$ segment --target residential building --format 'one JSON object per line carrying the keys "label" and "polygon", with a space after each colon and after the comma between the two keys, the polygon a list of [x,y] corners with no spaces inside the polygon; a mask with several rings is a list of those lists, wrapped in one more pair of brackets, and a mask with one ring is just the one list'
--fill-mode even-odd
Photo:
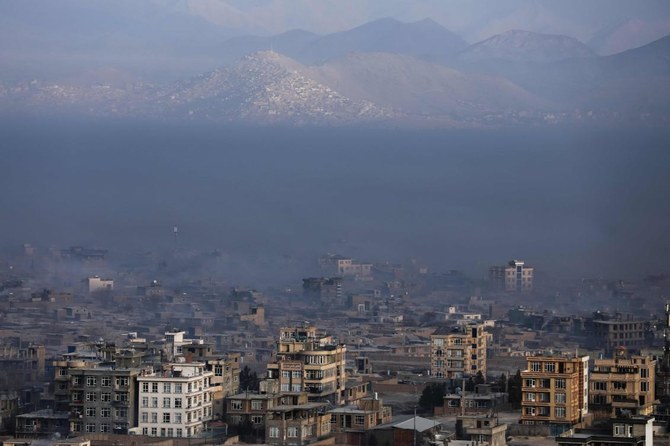
{"label": "residential building", "polygon": [[94,367],[83,367],[69,368],[67,372],[69,383],[68,391],[70,398],[69,406],[70,418],[70,431],[75,434],[108,433],[127,434],[129,430],[137,425],[136,411],[137,403],[137,379],[141,371],[137,368],[125,369],[101,365]]}
{"label": "residential building", "polygon": [[512,260],[505,266],[493,266],[489,268],[489,280],[492,286],[497,289],[503,289],[508,292],[525,292],[532,291],[533,285],[534,268],[525,264],[525,262],[520,260]]}
{"label": "residential building", "polygon": [[214,373],[206,370],[205,363],[193,363],[179,362],[165,365],[163,371],[138,377],[139,392],[139,431],[144,435],[164,437],[197,437],[204,431],[213,414],[212,405],[212,388],[211,383]]}
{"label": "residential building", "polygon": [[68,420],[69,416],[68,412],[55,412],[49,408],[16,416],[15,427],[15,436],[18,438],[51,438],[57,434],[62,437],[68,436]]}
{"label": "residential building", "polygon": [[638,351],[647,344],[647,336],[649,323],[646,321],[635,320],[631,315],[617,314],[612,316],[601,314],[592,321],[592,338],[593,346],[604,349],[606,354],[610,355],[613,354],[616,348],[622,346],[632,351]]}
{"label": "residential building", "polygon": [[342,303],[343,297],[342,285],[343,279],[339,277],[324,278],[324,277],[303,278],[303,297],[309,301],[318,301],[331,304],[335,303],[337,304]]}
{"label": "residential building", "polygon": [[490,446],[506,446],[506,437],[507,425],[500,423],[497,417],[487,414],[485,415],[458,415],[456,421],[456,439],[470,441],[474,444],[486,444]]}
{"label": "residential building", "polygon": [[488,413],[494,410],[505,407],[508,401],[506,392],[493,392],[490,384],[480,384],[475,386],[475,391],[462,391],[458,394],[446,394],[443,399],[444,403],[442,408],[435,406],[435,415],[458,414],[460,413],[465,414]]}
{"label": "residential building", "polygon": [[392,416],[392,407],[383,405],[383,401],[377,397],[359,399],[357,404],[335,408],[328,411],[330,415],[331,432],[347,432],[358,431],[363,432],[383,424],[391,422]]}
{"label": "residential building", "polygon": [[649,415],[653,413],[655,400],[654,396],[655,386],[655,372],[656,362],[650,356],[629,355],[626,348],[620,347],[616,351],[613,359],[596,359],[590,375],[590,381],[589,402],[592,410],[597,408],[609,410],[608,416],[619,416],[623,413],[629,413],[635,415]]}
{"label": "residential building", "polygon": [[564,435],[554,438],[559,446],[654,446],[654,429],[653,424],[655,420],[653,417],[639,416],[625,416],[611,419],[607,431],[582,430],[570,435]]}
{"label": "residential building", "polygon": [[332,337],[317,332],[316,327],[306,324],[295,327],[285,327],[280,329],[280,337],[277,343],[277,351],[274,361],[267,364],[268,378],[279,380],[279,392],[308,392],[310,401],[328,401],[334,404],[340,404],[343,398],[346,382],[346,346],[335,341]]}
{"label": "residential building", "polygon": [[274,446],[295,446],[306,445],[321,437],[329,435],[331,431],[331,416],[325,412],[329,404],[325,402],[306,402],[297,404],[283,404],[275,406],[267,413],[265,443]]}
{"label": "residential building", "polygon": [[30,344],[24,345],[15,344],[17,345],[4,345],[0,346],[0,389],[5,390],[15,390],[27,384],[39,383],[45,378],[45,347],[41,345]]}
{"label": "residential building", "polygon": [[95,276],[87,278],[87,289],[90,293],[102,291],[110,291],[114,289],[114,281],[111,279],[105,279],[98,276]]}
{"label": "residential building", "polygon": [[522,383],[522,411],[521,424],[550,424],[571,425],[581,422],[588,413],[588,356],[532,356],[527,358],[527,369],[521,373]]}
{"label": "residential building", "polygon": [[431,337],[431,374],[437,378],[457,379],[469,376],[475,376],[479,371],[485,378],[487,369],[486,362],[487,336],[484,330],[484,325],[474,322],[470,322],[462,325],[438,328]]}

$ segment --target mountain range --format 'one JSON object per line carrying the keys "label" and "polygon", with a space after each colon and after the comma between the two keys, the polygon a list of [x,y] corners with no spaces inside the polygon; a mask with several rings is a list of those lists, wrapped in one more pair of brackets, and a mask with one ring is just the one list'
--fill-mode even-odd
{"label": "mountain range", "polygon": [[203,74],[167,84],[135,80],[123,71],[105,70],[60,82],[33,80],[0,85],[0,113],[74,113],[98,115],[163,117],[173,119],[206,119],[236,122],[310,124],[341,124],[370,123],[448,126],[478,126],[582,120],[641,120],[664,123],[670,115],[670,36],[644,46],[609,56],[598,56],[586,45],[571,37],[512,30],[471,45],[430,19],[408,24],[383,18],[348,31],[322,36],[303,31],[293,31],[270,37],[238,37],[228,40],[220,47],[221,67]]}

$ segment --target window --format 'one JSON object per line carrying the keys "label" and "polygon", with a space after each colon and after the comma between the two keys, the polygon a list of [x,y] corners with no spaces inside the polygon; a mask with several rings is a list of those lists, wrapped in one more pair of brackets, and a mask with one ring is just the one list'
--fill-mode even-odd
{"label": "window", "polygon": [[171,414],[168,412],[164,413],[163,414],[163,423],[170,423],[171,421]]}
{"label": "window", "polygon": [[104,402],[109,402],[112,400],[111,393],[107,392],[103,392],[102,394],[101,392],[101,396],[100,400]]}
{"label": "window", "polygon": [[302,372],[300,371],[293,371],[292,374],[292,378],[302,378]]}
{"label": "window", "polygon": [[536,415],[535,414],[535,407],[526,407],[525,410],[525,415],[532,416]]}
{"label": "window", "polygon": [[92,377],[88,376],[90,377],[86,377],[86,385],[92,387],[97,385],[97,381],[96,377]]}
{"label": "window", "polygon": [[86,392],[86,401],[88,402],[92,402],[97,401],[97,394],[94,392]]}
{"label": "window", "polygon": [[252,423],[255,424],[263,424],[263,416],[261,415],[252,415],[251,418]]}
{"label": "window", "polygon": [[104,387],[111,387],[111,383],[112,381],[111,377],[102,377],[101,380],[101,386]]}
{"label": "window", "polygon": [[105,433],[109,433],[110,431],[110,425],[106,423],[104,423],[100,425],[100,432]]}
{"label": "window", "polygon": [[566,401],[566,394],[564,393],[556,393],[555,396],[555,402],[558,403],[565,403]]}
{"label": "window", "polygon": [[648,378],[649,372],[647,368],[641,368],[640,370],[640,374],[641,378]]}
{"label": "window", "polygon": [[292,391],[295,392],[301,392],[302,390],[302,386],[299,384],[293,384],[292,387]]}
{"label": "window", "polygon": [[223,374],[223,366],[219,364],[217,364],[214,366],[214,370],[215,376],[222,376]]}
{"label": "window", "polygon": [[174,429],[172,428],[167,428],[167,436],[169,437],[173,437],[174,435]]}
{"label": "window", "polygon": [[171,383],[164,383],[163,386],[163,393],[171,393]]}
{"label": "window", "polygon": [[564,407],[556,407],[555,410],[555,416],[558,418],[565,418],[566,414],[566,408]]}
{"label": "window", "polygon": [[549,373],[554,373],[556,369],[556,364],[554,363],[546,363],[545,366],[545,371]]}
{"label": "window", "polygon": [[142,397],[141,403],[141,407],[149,407],[149,398],[147,397]]}
{"label": "window", "polygon": [[258,400],[252,400],[251,405],[252,409],[255,410],[262,410],[263,406],[262,405],[262,401]]}
{"label": "window", "polygon": [[73,392],[72,395],[72,401],[75,402],[81,402],[82,400],[82,392]]}
{"label": "window", "polygon": [[181,424],[182,422],[182,414],[180,413],[175,413],[174,423],[177,424]]}
{"label": "window", "polygon": [[158,398],[156,397],[152,397],[151,400],[151,407],[154,408],[158,407]]}
{"label": "window", "polygon": [[288,392],[290,388],[289,384],[282,384],[281,387],[281,391],[284,392]]}
{"label": "window", "polygon": [[593,390],[604,391],[608,390],[607,389],[607,382],[605,381],[593,381]]}
{"label": "window", "polygon": [[536,394],[532,392],[529,392],[525,393],[525,401],[529,401],[533,402],[536,401]]}
{"label": "window", "polygon": [[294,438],[298,437],[298,428],[296,427],[288,427],[287,432],[287,437],[290,438]]}
{"label": "window", "polygon": [[160,436],[163,437],[167,436],[166,435],[166,428],[161,428],[160,432]]}
{"label": "window", "polygon": [[174,393],[182,393],[182,384],[180,383],[175,383],[174,388]]}
{"label": "window", "polygon": [[141,422],[144,423],[148,423],[149,421],[149,414],[146,412],[141,412]]}
{"label": "window", "polygon": [[176,431],[176,435],[177,437],[181,437],[183,436],[183,432],[181,428],[177,428]]}
{"label": "window", "polygon": [[72,381],[75,386],[81,385],[82,381],[82,378],[79,376],[74,376]]}
{"label": "window", "polygon": [[151,430],[151,436],[157,436],[158,432],[158,429],[156,427],[152,427]]}
{"label": "window", "polygon": [[146,436],[148,435],[148,428],[144,427],[142,430],[142,434]]}
{"label": "window", "polygon": [[147,382],[143,382],[142,385],[142,392],[148,393],[149,391],[149,383]]}
{"label": "window", "polygon": [[96,415],[96,409],[91,407],[87,407],[85,410],[86,416],[89,417],[95,417]]}
{"label": "window", "polygon": [[289,371],[283,370],[282,373],[282,378],[290,378],[291,374],[291,372]]}
{"label": "window", "polygon": [[541,370],[541,363],[539,362],[531,362],[530,366],[530,370],[534,372],[540,372]]}
{"label": "window", "polygon": [[364,425],[365,423],[365,417],[361,415],[356,415],[355,418],[355,424],[360,425]]}
{"label": "window", "polygon": [[242,410],[242,401],[240,400],[231,400],[231,410]]}
{"label": "window", "polygon": [[272,438],[279,438],[279,428],[277,427],[270,427],[269,430],[269,437]]}
{"label": "window", "polygon": [[618,390],[625,390],[627,385],[628,384],[624,381],[613,381],[612,384],[613,389]]}
{"label": "window", "polygon": [[442,338],[434,338],[433,341],[433,345],[437,346],[441,346],[440,347],[444,345],[444,339]]}
{"label": "window", "polygon": [[180,398],[175,398],[174,401],[174,407],[177,408],[181,408],[182,406],[182,399]]}
{"label": "window", "polygon": [[116,408],[115,411],[115,417],[120,418],[127,418],[127,408]]}
{"label": "window", "polygon": [[536,383],[535,379],[525,379],[525,387],[536,387]]}
{"label": "window", "polygon": [[94,423],[87,423],[85,427],[86,434],[87,433],[95,433],[96,431],[96,424]]}
{"label": "window", "polygon": [[170,408],[171,404],[171,399],[169,397],[165,397],[164,399],[163,397],[163,408]]}
{"label": "window", "polygon": [[129,384],[129,378],[127,377],[117,377],[116,380],[116,385],[119,386],[128,386]]}
{"label": "window", "polygon": [[108,407],[104,407],[100,409],[100,416],[103,418],[110,418],[111,416],[111,409]]}
{"label": "window", "polygon": [[151,412],[151,420],[150,422],[155,424],[156,423],[158,422],[158,413],[156,412]]}
{"label": "window", "polygon": [[158,393],[158,383],[156,382],[152,383],[151,384],[151,392],[154,393]]}
{"label": "window", "polygon": [[115,393],[115,401],[121,402],[125,402],[128,401],[128,393],[124,392],[119,392]]}
{"label": "window", "polygon": [[566,380],[563,378],[559,378],[555,379],[555,388],[560,389],[565,389],[566,387]]}
{"label": "window", "polygon": [[640,391],[641,390],[643,392],[647,392],[649,389],[649,383],[645,381],[644,381],[640,383],[641,385]]}

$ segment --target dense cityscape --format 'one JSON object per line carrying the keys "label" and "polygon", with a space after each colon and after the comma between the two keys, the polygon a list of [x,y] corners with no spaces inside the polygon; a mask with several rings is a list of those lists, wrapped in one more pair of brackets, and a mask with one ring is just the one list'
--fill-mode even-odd
{"label": "dense cityscape", "polygon": [[355,259],[330,253],[313,260],[322,275],[262,289],[233,286],[220,277],[192,273],[189,280],[174,279],[173,267],[198,255],[216,263],[218,253],[198,253],[177,247],[161,255],[152,252],[120,268],[106,249],[79,247],[40,249],[27,244],[2,257],[1,327],[3,340],[0,375],[4,444],[271,444],[506,445],[555,444],[666,444],[670,379],[667,294],[670,276],[650,275],[631,282],[613,278],[588,278],[566,283],[555,282],[538,259],[531,265],[521,259],[490,266],[487,277],[470,277],[461,271],[431,271],[415,258],[403,264]]}

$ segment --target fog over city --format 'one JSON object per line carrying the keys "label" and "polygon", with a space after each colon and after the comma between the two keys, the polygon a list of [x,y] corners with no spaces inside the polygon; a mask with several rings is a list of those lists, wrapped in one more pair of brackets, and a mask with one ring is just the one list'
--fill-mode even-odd
{"label": "fog over city", "polygon": [[670,414],[670,1],[661,0],[0,0],[0,444],[65,446],[231,444],[384,446],[668,444]]}

